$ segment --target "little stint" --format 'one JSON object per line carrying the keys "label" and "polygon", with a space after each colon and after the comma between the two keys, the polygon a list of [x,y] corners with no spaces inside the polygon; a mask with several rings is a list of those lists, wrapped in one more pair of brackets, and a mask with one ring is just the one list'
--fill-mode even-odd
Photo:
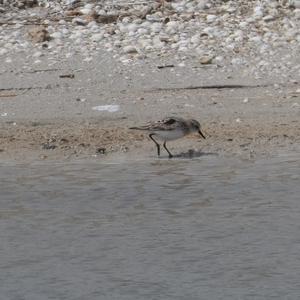
{"label": "little stint", "polygon": [[162,120],[154,122],[151,122],[145,125],[137,127],[132,127],[128,129],[130,129],[147,131],[151,139],[155,144],[157,148],[157,153],[160,157],[160,145],[156,139],[163,141],[163,146],[168,153],[170,158],[174,157],[173,156],[166,146],[166,142],[169,141],[178,139],[192,133],[197,132],[205,139],[205,137],[201,130],[200,124],[197,120],[191,119],[185,119],[178,117],[169,117]]}

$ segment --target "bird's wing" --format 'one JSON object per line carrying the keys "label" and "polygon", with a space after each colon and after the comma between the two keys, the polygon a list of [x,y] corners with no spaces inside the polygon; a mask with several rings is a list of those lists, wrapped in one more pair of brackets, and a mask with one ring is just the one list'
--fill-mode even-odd
{"label": "bird's wing", "polygon": [[151,122],[145,125],[137,127],[131,127],[130,129],[144,130],[153,131],[159,131],[172,130],[176,128],[181,120],[180,118],[176,117],[169,117],[155,122]]}
{"label": "bird's wing", "polygon": [[177,120],[176,119],[171,117],[172,118],[167,118],[161,121],[163,124],[167,125],[171,125],[177,122]]}
{"label": "bird's wing", "polygon": [[178,126],[178,119],[174,117],[169,117],[151,124],[149,124],[149,129],[155,131],[156,131],[172,130]]}

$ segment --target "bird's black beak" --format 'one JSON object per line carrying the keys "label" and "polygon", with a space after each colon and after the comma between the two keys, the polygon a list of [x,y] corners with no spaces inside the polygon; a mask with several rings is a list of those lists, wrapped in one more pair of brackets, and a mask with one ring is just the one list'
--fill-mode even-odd
{"label": "bird's black beak", "polygon": [[203,133],[202,133],[200,129],[199,130],[198,132],[205,140],[206,138]]}

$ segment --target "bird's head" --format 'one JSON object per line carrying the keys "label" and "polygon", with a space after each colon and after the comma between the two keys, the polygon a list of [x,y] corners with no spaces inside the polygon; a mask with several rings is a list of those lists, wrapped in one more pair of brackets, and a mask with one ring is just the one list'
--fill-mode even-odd
{"label": "bird's head", "polygon": [[201,126],[199,122],[196,120],[192,119],[191,122],[192,127],[192,131],[197,132],[205,139],[206,138],[202,132],[201,130]]}

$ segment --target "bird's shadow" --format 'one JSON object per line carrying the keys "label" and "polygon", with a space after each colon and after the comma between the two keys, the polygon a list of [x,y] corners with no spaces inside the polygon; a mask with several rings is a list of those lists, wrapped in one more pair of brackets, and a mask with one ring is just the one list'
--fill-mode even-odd
{"label": "bird's shadow", "polygon": [[198,158],[204,156],[218,156],[218,154],[217,153],[209,152],[204,152],[200,150],[196,150],[190,149],[188,151],[179,153],[173,155],[173,158],[185,159],[189,159]]}

